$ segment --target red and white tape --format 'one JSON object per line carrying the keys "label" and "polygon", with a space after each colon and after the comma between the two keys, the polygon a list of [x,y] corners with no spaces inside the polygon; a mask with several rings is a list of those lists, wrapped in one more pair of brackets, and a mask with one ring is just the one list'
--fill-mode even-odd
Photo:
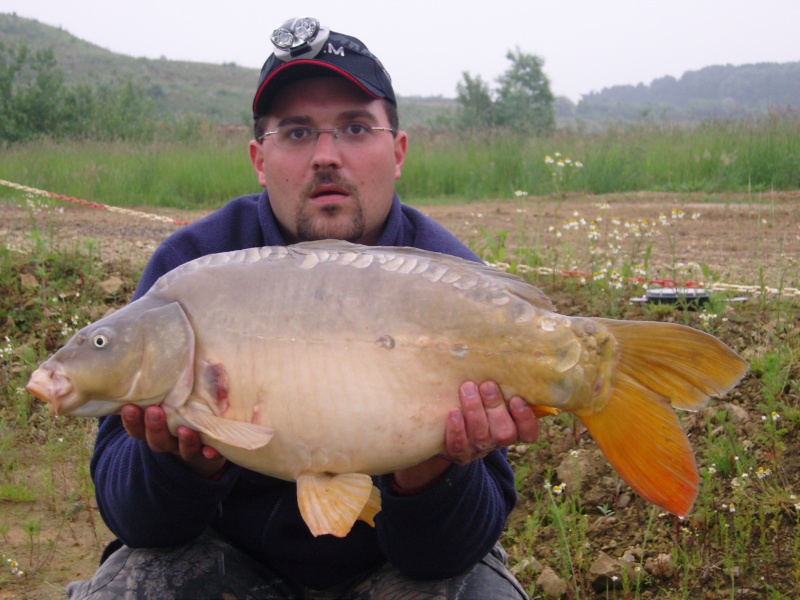
{"label": "red and white tape", "polygon": [[47,197],[88,207],[127,215],[157,221],[168,223],[180,226],[189,224],[190,221],[128,209],[85,200],[59,194],[15,183],[0,179],[0,184],[15,189],[39,196]]}

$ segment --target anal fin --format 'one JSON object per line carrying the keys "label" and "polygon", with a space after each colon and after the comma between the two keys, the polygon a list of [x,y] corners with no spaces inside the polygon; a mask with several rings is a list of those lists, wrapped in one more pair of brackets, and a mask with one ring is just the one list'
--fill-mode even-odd
{"label": "anal fin", "polygon": [[375,527],[374,517],[381,511],[381,499],[380,490],[373,485],[369,499],[359,515],[358,519],[363,521],[373,527]]}
{"label": "anal fin", "polygon": [[371,476],[357,473],[341,474],[319,473],[306,473],[297,477],[297,491],[299,508],[304,520],[314,536],[329,534],[339,537],[345,537],[359,518],[374,526],[374,517],[380,510],[380,493],[373,485]]}

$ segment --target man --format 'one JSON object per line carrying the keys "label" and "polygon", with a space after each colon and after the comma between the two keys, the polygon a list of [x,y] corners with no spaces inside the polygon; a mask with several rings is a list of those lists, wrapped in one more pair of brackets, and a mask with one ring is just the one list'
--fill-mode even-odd
{"label": "man", "polygon": [[[374,529],[359,521],[345,538],[311,536],[298,511],[295,484],[251,472],[227,461],[211,448],[202,445],[197,433],[182,426],[171,436],[161,407],[124,406],[120,415],[102,419],[91,466],[101,515],[120,541],[106,550],[109,555],[91,581],[69,584],[70,597],[107,598],[129,594],[133,597],[184,598],[525,598],[523,590],[506,569],[497,541],[516,500],[513,474],[501,448],[517,441],[535,441],[539,429],[533,413],[519,397],[506,404],[495,382],[466,382],[458,389],[462,410],[454,409],[442,427],[445,434],[445,452],[413,467],[374,478],[383,498]],[[443,228],[415,210],[401,204],[394,191],[406,155],[407,135],[398,129],[396,101],[387,72],[359,40],[321,28],[314,19],[294,19],[272,34],[276,50],[263,67],[253,105],[256,137],[249,145],[250,159],[264,192],[233,200],[209,216],[173,234],[157,250],[146,267],[134,297],[142,296],[163,273],[200,255],[244,248],[334,238],[365,244],[411,246],[477,260],[471,252]]]}

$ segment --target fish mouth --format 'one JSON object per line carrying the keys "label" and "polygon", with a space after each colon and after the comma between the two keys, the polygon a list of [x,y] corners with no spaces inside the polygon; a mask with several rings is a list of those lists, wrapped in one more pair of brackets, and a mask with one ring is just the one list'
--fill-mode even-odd
{"label": "fish mouth", "polygon": [[49,404],[49,412],[53,417],[62,414],[80,404],[73,383],[64,371],[60,363],[49,365],[45,363],[35,370],[31,376],[26,386],[27,390],[39,399]]}

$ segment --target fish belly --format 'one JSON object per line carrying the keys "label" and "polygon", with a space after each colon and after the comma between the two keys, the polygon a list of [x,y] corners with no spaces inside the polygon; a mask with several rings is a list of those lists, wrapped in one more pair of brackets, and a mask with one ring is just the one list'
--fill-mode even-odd
{"label": "fish belly", "polygon": [[448,410],[458,405],[458,378],[451,372],[421,372],[413,352],[398,352],[391,357],[346,346],[294,341],[292,349],[261,353],[268,360],[259,368],[247,370],[258,375],[251,378],[240,374],[238,367],[233,369],[229,409],[223,414],[226,418],[263,424],[275,430],[275,435],[269,444],[257,450],[245,452],[234,448],[222,451],[235,462],[266,474],[290,480],[305,472],[360,473],[377,474],[390,472],[416,464],[438,453],[442,448]]}

